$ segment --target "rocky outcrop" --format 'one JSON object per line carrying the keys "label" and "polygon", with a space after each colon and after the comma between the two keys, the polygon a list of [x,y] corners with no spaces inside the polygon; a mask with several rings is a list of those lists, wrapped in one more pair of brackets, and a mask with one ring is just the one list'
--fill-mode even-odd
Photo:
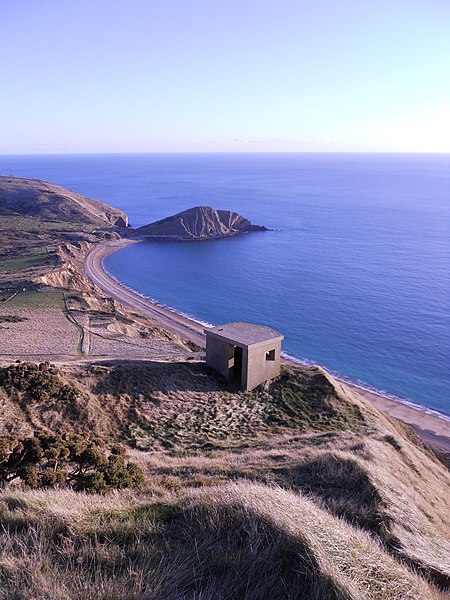
{"label": "rocky outcrop", "polygon": [[57,221],[72,222],[97,225],[103,227],[128,227],[128,217],[124,212],[108,205],[57,185],[51,184],[40,180],[1,176],[0,181],[0,214],[21,215],[29,217],[36,217],[50,221]]}
{"label": "rocky outcrop", "polygon": [[242,233],[254,231],[268,231],[265,227],[252,224],[249,220],[235,212],[215,209],[207,206],[197,206],[135,230],[134,235],[158,239],[177,240],[181,241],[196,240],[217,239],[234,236]]}

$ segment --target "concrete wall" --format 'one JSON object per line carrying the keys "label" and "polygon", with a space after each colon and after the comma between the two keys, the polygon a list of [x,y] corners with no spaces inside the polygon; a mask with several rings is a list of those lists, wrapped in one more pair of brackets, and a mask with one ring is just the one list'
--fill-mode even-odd
{"label": "concrete wall", "polygon": [[[246,372],[244,389],[249,390],[253,389],[265,381],[278,376],[280,372],[280,364],[281,342],[269,342],[265,345],[256,347],[257,348],[248,347],[247,371]],[[274,350],[274,360],[267,360],[265,354],[271,350]]]}
{"label": "concrete wall", "polygon": [[227,381],[231,381],[233,376],[234,358],[234,345],[221,340],[207,334],[206,339],[206,359],[207,365],[219,372]]}
{"label": "concrete wall", "polygon": [[[273,378],[279,375],[280,369],[280,362],[281,342],[270,341],[265,344],[242,349],[242,375],[240,385],[241,389],[247,390],[251,390],[265,381]],[[233,382],[234,352],[235,345],[219,339],[211,335],[206,335],[206,359],[207,365],[219,372],[228,382]],[[274,360],[267,360],[266,355],[270,350],[274,350]]]}

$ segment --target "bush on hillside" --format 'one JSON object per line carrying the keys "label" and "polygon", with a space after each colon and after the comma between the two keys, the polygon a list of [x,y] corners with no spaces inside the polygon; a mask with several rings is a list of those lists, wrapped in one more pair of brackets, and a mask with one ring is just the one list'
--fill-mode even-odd
{"label": "bush on hillside", "polygon": [[142,470],[135,464],[126,461],[123,447],[114,447],[109,450],[98,442],[89,440],[79,436],[60,436],[41,432],[24,439],[10,435],[0,436],[0,484],[5,484],[19,478],[28,488],[49,488],[70,487],[79,491],[104,492],[114,488],[136,487],[143,484],[145,479]]}
{"label": "bush on hillside", "polygon": [[77,399],[80,394],[79,390],[72,386],[63,384],[59,376],[58,371],[55,366],[47,362],[38,364],[30,363],[21,363],[0,369],[0,386],[3,386],[6,390],[10,390],[14,388],[18,391],[24,393],[26,401],[43,401],[53,398],[62,402],[69,402]]}

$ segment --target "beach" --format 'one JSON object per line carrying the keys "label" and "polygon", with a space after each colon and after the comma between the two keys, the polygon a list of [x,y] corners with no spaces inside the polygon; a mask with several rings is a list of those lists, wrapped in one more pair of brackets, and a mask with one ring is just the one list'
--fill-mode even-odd
{"label": "beach", "polygon": [[[98,246],[87,255],[84,262],[84,271],[88,278],[102,291],[119,302],[138,311],[183,338],[201,347],[205,347],[204,325],[147,299],[122,284],[110,275],[103,267],[103,261],[105,257],[131,244],[140,242],[137,240],[126,240],[122,239]],[[344,382],[348,387],[352,388],[378,408],[414,428],[424,441],[443,451],[450,452],[450,421],[435,414],[431,414],[421,409],[352,384]],[[286,363],[292,362],[285,358]]]}
{"label": "beach", "polygon": [[98,246],[88,254],[84,262],[84,271],[91,281],[101,290],[116,300],[139,311],[146,316],[156,320],[162,326],[201,347],[205,346],[204,326],[197,322],[148,300],[135,292],[129,289],[112,277],[103,267],[103,259],[110,254],[119,250],[132,243],[138,243],[134,240],[121,240]]}

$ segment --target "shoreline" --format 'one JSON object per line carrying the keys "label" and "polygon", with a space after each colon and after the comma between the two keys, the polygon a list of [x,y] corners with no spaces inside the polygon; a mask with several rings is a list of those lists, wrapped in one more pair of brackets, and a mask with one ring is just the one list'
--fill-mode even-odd
{"label": "shoreline", "polygon": [[[86,256],[83,265],[84,273],[100,290],[116,300],[138,310],[181,337],[201,347],[205,346],[204,325],[175,311],[160,305],[142,296],[134,290],[127,287],[106,271],[103,265],[103,260],[109,255],[131,244],[140,242],[141,240],[123,239],[97,246]],[[366,389],[332,375],[336,379],[361,395],[376,407],[414,428],[416,432],[424,441],[445,452],[450,452],[450,422],[446,420],[445,415],[441,417],[401,401],[384,396],[374,391]],[[302,364],[288,358],[284,358],[284,362],[290,364]]]}
{"label": "shoreline", "polygon": [[116,300],[140,311],[147,316],[154,319],[161,325],[169,329],[185,339],[201,347],[205,347],[205,336],[203,332],[204,326],[197,322],[147,299],[124,285],[108,273],[103,266],[103,260],[109,255],[129,245],[137,243],[142,240],[133,240],[124,239],[97,246],[85,257],[83,265],[84,273],[100,290]]}

